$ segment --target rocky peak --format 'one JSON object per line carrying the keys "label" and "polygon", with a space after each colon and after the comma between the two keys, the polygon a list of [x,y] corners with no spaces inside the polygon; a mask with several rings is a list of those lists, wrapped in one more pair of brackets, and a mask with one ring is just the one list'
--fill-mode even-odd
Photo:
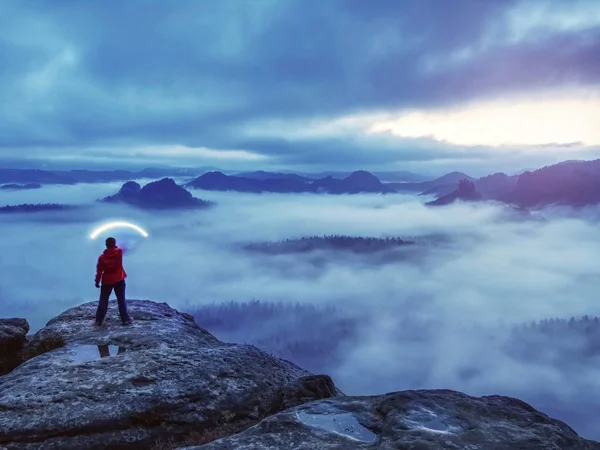
{"label": "rocky peak", "polygon": [[363,170],[359,170],[351,173],[345,180],[359,187],[370,189],[377,189],[382,187],[382,183],[376,176],[369,172]]}
{"label": "rocky peak", "polygon": [[449,194],[444,195],[433,201],[426,203],[429,206],[441,206],[448,205],[457,201],[457,200],[466,201],[474,201],[481,200],[481,195],[477,192],[475,184],[471,180],[463,179],[458,182],[457,188]]}
{"label": "rocky peak", "polygon": [[123,194],[135,194],[139,193],[141,189],[141,185],[138,183],[134,181],[129,181],[125,183],[124,183],[121,188],[119,192]]}
{"label": "rocky peak", "polygon": [[220,181],[225,179],[229,177],[223,173],[219,171],[210,171],[212,172],[207,172],[200,176],[199,178],[204,179],[202,180],[216,181]]}
{"label": "rocky peak", "polygon": [[149,448],[164,439],[184,442],[194,435],[196,442],[240,431],[258,422],[261,418],[302,402],[338,394],[329,377],[321,379],[289,362],[266,354],[253,346],[223,343],[196,324],[191,316],[180,313],[164,303],[130,300],[128,305],[135,322],[130,326],[120,326],[116,305],[112,301],[105,325],[99,329],[93,326],[96,301],[69,309],[52,320],[31,338],[30,349],[33,354],[40,353],[0,378],[0,448],[15,449],[104,449],[125,447]]}
{"label": "rocky peak", "polygon": [[107,197],[102,201],[109,202],[123,202],[145,208],[162,208],[160,209],[173,208],[200,207],[209,206],[210,202],[197,199],[190,192],[170,178],[163,178],[163,179],[149,183],[142,187],[136,182],[130,181],[124,184],[116,195]]}
{"label": "rocky peak", "polygon": [[470,197],[474,195],[476,191],[476,189],[475,185],[472,181],[465,179],[463,179],[459,181],[458,185],[457,190],[459,197]]}
{"label": "rocky peak", "polygon": [[[366,397],[347,397],[337,389],[329,376],[311,374],[290,362],[267,354],[253,346],[224,343],[196,324],[190,315],[176,311],[164,303],[129,299],[129,308],[134,321],[130,326],[121,326],[115,302],[111,302],[105,325],[99,328],[93,325],[96,301],[69,309],[50,321],[32,337],[27,348],[28,359],[9,373],[0,377],[0,449],[12,450],[71,449],[158,449],[193,448],[199,450],[319,449],[328,450],[403,448],[492,450],[523,449],[600,450],[600,443],[583,439],[565,423],[551,418],[518,399],[496,396],[475,397],[449,390],[404,391]],[[22,319],[0,321],[0,336],[23,342],[28,325]]]}
{"label": "rocky peak", "polygon": [[193,202],[194,199],[192,194],[184,188],[176,184],[174,180],[170,178],[162,178],[164,179],[149,183],[142,188],[140,192],[140,199],[142,202],[161,203],[174,205],[181,204],[188,204],[189,202]]}

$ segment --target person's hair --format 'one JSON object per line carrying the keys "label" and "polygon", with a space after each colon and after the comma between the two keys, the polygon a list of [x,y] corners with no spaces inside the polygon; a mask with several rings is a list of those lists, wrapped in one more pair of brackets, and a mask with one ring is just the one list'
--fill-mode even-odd
{"label": "person's hair", "polygon": [[116,239],[113,237],[108,237],[105,242],[107,248],[112,248],[116,246]]}

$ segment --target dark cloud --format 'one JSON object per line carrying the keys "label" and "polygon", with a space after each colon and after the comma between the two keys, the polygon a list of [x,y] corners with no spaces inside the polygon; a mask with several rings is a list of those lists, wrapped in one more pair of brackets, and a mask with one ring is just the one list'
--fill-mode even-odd
{"label": "dark cloud", "polygon": [[[256,2],[138,2],[86,3],[67,1],[3,5],[0,36],[0,95],[5,111],[1,124],[0,151],[5,152],[25,147],[64,148],[80,149],[103,145],[179,145],[219,148],[239,148],[276,157],[275,161],[304,163],[334,161],[339,158],[377,163],[415,160],[410,141],[405,152],[390,153],[380,141],[373,141],[366,155],[363,143],[313,140],[309,143],[267,138],[249,140],[240,134],[240,128],[252,120],[322,118],[411,107],[445,106],[470,100],[573,83],[594,84],[600,79],[596,55],[600,41],[600,27],[555,31],[551,28],[516,41],[508,39],[507,12],[525,2],[509,1],[404,2],[392,1],[270,1]],[[448,63],[449,55],[465,50],[470,56]],[[460,158],[460,152],[447,147],[445,152]]]}

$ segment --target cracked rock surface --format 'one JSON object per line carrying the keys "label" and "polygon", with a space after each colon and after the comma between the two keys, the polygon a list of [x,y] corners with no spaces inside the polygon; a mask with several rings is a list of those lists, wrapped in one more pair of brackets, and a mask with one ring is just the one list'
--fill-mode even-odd
{"label": "cracked rock surface", "polygon": [[17,318],[11,318],[9,319],[0,319],[0,376],[8,373],[22,362],[27,342],[26,335],[30,328],[28,323],[25,319]]}
{"label": "cracked rock surface", "polygon": [[447,390],[420,390],[399,392],[369,397],[338,397],[306,403],[281,412],[238,434],[226,437],[201,446],[185,447],[185,450],[308,450],[312,449],[327,450],[373,449],[440,450],[444,449],[463,450],[600,450],[600,443],[583,439],[565,423],[551,418],[523,402],[513,398],[497,396],[473,397],[459,392]]}
{"label": "cracked rock surface", "polygon": [[93,325],[96,302],[87,303],[70,309],[53,319],[26,343],[27,322],[22,319],[0,320],[0,337],[26,349],[27,360],[0,378],[0,450],[108,449],[269,450],[350,450],[354,449],[403,450],[461,449],[466,450],[600,450],[600,443],[583,439],[565,423],[551,418],[518,399],[498,396],[473,397],[451,390],[404,391],[369,397],[347,397],[338,390],[329,376],[311,374],[292,363],[267,354],[252,346],[224,343],[197,325],[191,316],[174,310],[166,304],[140,300],[129,300],[129,310],[134,319],[133,325],[121,326],[115,302],[111,302],[105,326],[98,328]]}
{"label": "cracked rock surface", "polygon": [[29,350],[39,354],[0,378],[0,449],[91,449],[150,448],[163,438],[182,439],[190,432],[201,433],[206,429],[219,436],[236,433],[258,422],[261,418],[290,406],[336,394],[336,389],[328,376],[314,376],[290,362],[271,356],[252,346],[223,343],[196,324],[191,316],[180,313],[166,304],[140,300],[128,300],[129,309],[134,321],[132,325],[121,326],[115,302],[111,302],[106,322],[100,329],[93,325],[96,302],[87,303],[70,309],[53,319],[31,339]]}

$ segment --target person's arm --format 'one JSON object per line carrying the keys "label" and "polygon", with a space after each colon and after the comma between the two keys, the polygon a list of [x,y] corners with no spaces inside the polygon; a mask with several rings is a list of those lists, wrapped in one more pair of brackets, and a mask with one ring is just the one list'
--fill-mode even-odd
{"label": "person's arm", "polygon": [[95,283],[97,287],[98,286],[102,276],[104,270],[103,265],[102,257],[100,256],[98,259],[96,269]]}

